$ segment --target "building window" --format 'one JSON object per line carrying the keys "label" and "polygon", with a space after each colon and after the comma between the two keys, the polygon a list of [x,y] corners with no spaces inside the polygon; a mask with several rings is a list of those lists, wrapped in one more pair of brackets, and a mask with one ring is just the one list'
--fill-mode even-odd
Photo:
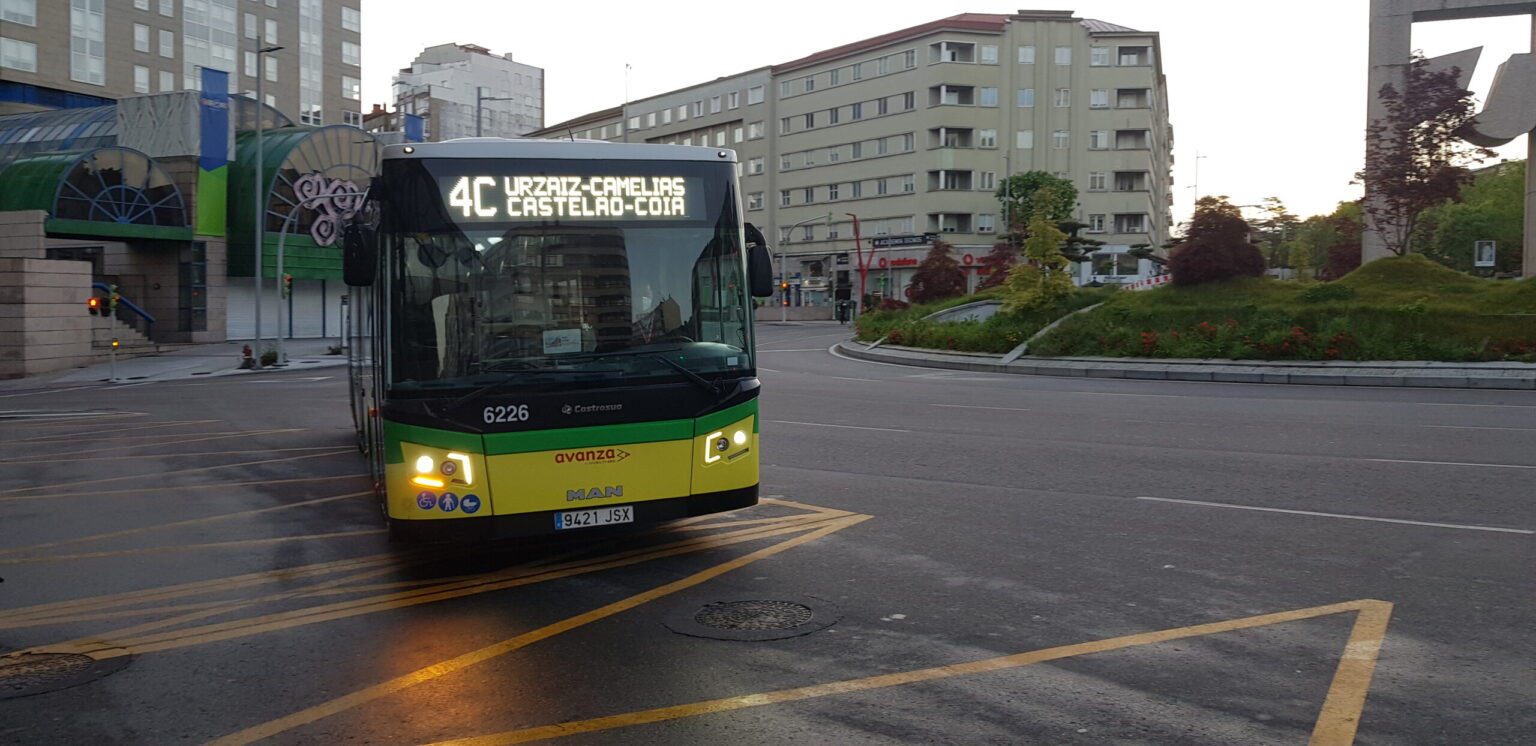
{"label": "building window", "polygon": [[1064,66],[1072,64],[1072,48],[1069,46],[1059,46],[1055,48],[1055,64]]}
{"label": "building window", "polygon": [[710,98],[710,113],[715,114],[721,111],[721,96],[714,96]]}
{"label": "building window", "polygon": [[752,192],[747,195],[746,209],[753,210],[761,210],[764,206],[764,192]]}
{"label": "building window", "polygon": [[850,66],[852,80],[857,81],[861,80],[863,77],[863,62],[859,63],[856,63]]}
{"label": "building window", "polygon": [[781,119],[780,121],[779,134],[789,134],[792,130],[791,118],[786,117]]}
{"label": "building window", "polygon": [[813,92],[816,88],[815,77],[814,75],[808,76],[803,79],[803,88],[805,92]]}
{"label": "building window", "polygon": [[0,21],[36,27],[36,0],[0,0]]}
{"label": "building window", "polygon": [[998,89],[991,87],[984,87],[980,89],[979,105],[992,107],[998,105]]}
{"label": "building window", "polygon": [[692,114],[695,118],[703,116],[703,100],[698,100],[692,103],[693,110]]}
{"label": "building window", "polygon": [[997,45],[980,45],[979,60],[981,64],[998,64],[998,49]]}
{"label": "building window", "polygon": [[804,115],[804,129],[811,129],[815,127],[815,112],[811,112]]}
{"label": "building window", "polygon": [[727,109],[737,109],[740,105],[740,91],[732,91],[727,94]]}
{"label": "building window", "polygon": [[888,180],[884,178],[876,180],[876,195],[886,195],[888,192]]}
{"label": "building window", "polygon": [[809,204],[814,202],[814,187],[805,187],[803,193],[804,203]]}
{"label": "building window", "polygon": [[679,122],[688,120],[688,108],[686,104],[677,107],[676,113],[676,117]]}
{"label": "building window", "polygon": [[791,206],[791,194],[790,190],[781,190],[781,206]]}
{"label": "building window", "polygon": [[760,121],[756,122],[748,123],[748,139],[761,139],[764,135],[764,123]]}
{"label": "building window", "polygon": [[722,147],[725,145],[726,135],[725,130],[721,130],[715,133],[715,147]]}
{"label": "building window", "polygon": [[1059,108],[1070,107],[1071,91],[1069,88],[1055,88],[1054,106]]}
{"label": "building window", "polygon": [[641,118],[637,115],[628,119],[628,127],[631,131],[639,129],[640,127]]}
{"label": "building window", "polygon": [[361,32],[360,10],[355,8],[347,7],[342,7],[342,28],[349,31],[357,32]]}
{"label": "building window", "polygon": [[36,51],[36,45],[32,43],[0,37],[0,67],[27,72],[37,72]]}
{"label": "building window", "polygon": [[150,10],[150,0],[134,0],[134,7],[139,10],[147,11]]}
{"label": "building window", "polygon": [[1090,108],[1107,108],[1109,105],[1109,93],[1108,89],[1090,89]]}
{"label": "building window", "polygon": [[1053,149],[1062,150],[1069,148],[1069,139],[1070,135],[1069,131],[1061,130],[1053,131],[1053,138],[1052,145]]}
{"label": "building window", "polygon": [[850,188],[851,198],[862,198],[862,182],[855,181],[850,184]]}
{"label": "building window", "polygon": [[835,201],[839,199],[839,184],[834,183],[828,186],[828,201]]}
{"label": "building window", "polygon": [[851,110],[850,116],[851,120],[858,120],[862,119],[862,102],[852,103],[850,108]]}
{"label": "building window", "polygon": [[360,45],[356,43],[348,41],[343,41],[341,46],[342,48],[342,60],[344,64],[355,66],[360,66],[361,56]]}
{"label": "building window", "polygon": [[979,189],[991,191],[996,189],[996,171],[985,171],[981,173]]}
{"label": "building window", "polygon": [[1021,149],[1031,149],[1033,146],[1033,130],[1021,130],[1016,132],[1016,148]]}
{"label": "building window", "polygon": [[175,90],[175,78],[174,73],[167,71],[160,71],[158,74],[158,92],[167,92]]}
{"label": "building window", "polygon": [[651,128],[656,127],[657,117],[656,112],[649,112],[646,116],[646,127]]}
{"label": "building window", "polygon": [[862,158],[862,142],[855,142],[851,144],[851,158],[856,160]]}
{"label": "building window", "polygon": [[264,22],[264,26],[263,43],[270,45],[277,44],[278,32],[277,20],[267,19]]}
{"label": "building window", "polygon": [[915,92],[907,92],[903,94],[904,109],[909,111],[915,109]]}
{"label": "building window", "polygon": [[991,233],[995,231],[995,216],[990,214],[978,214],[976,217],[976,233]]}
{"label": "building window", "polygon": [[733,143],[739,143],[743,142],[745,138],[744,129],[743,127],[738,126],[733,129]]}
{"label": "building window", "polygon": [[1123,234],[1130,233],[1147,233],[1145,214],[1116,214],[1114,217],[1114,232]]}
{"label": "building window", "polygon": [[814,166],[816,162],[814,156],[816,151],[806,151],[802,154],[805,167]]}
{"label": "building window", "polygon": [[982,148],[993,148],[997,147],[997,129],[982,129],[978,131],[978,146]]}
{"label": "building window", "polygon": [[1088,176],[1088,191],[1106,191],[1107,187],[1107,174],[1103,172],[1090,172]]}
{"label": "building window", "polygon": [[908,50],[903,53],[903,69],[911,69],[915,67],[915,50]]}
{"label": "building window", "polygon": [[764,157],[755,157],[748,160],[748,174],[753,175],[762,174],[764,171]]}
{"label": "building window", "polygon": [[71,80],[96,85],[105,85],[105,37],[104,0],[71,0],[70,11],[70,30]]}
{"label": "building window", "polygon": [[882,138],[876,141],[877,155],[886,155],[888,152],[887,138]]}
{"label": "building window", "polygon": [[244,38],[254,40],[258,38],[258,19],[253,13],[243,13],[243,32]]}
{"label": "building window", "polygon": [[672,124],[673,114],[671,107],[661,110],[662,124],[667,125]]}
{"label": "building window", "polygon": [[360,101],[361,95],[361,81],[357,78],[349,76],[342,76],[341,80],[342,96],[347,99]]}
{"label": "building window", "polygon": [[1150,89],[1118,89],[1116,96],[1116,108],[1149,108],[1151,93]]}
{"label": "building window", "polygon": [[781,155],[780,167],[781,172],[791,169],[791,158],[789,154]]}
{"label": "building window", "polygon": [[1086,231],[1089,233],[1103,233],[1105,229],[1105,214],[1091,214],[1087,216],[1087,226]]}
{"label": "building window", "polygon": [[903,136],[903,152],[912,152],[915,148],[915,133],[905,133]]}
{"label": "building window", "polygon": [[258,55],[252,51],[247,51],[243,53],[243,72],[245,76],[254,78],[257,74],[257,61]]}
{"label": "building window", "polygon": [[1022,45],[1018,47],[1018,64],[1035,64],[1035,46],[1031,45]]}
{"label": "building window", "polygon": [[832,147],[827,149],[827,159],[829,163],[835,163],[840,161],[840,147]]}
{"label": "building window", "polygon": [[877,114],[882,116],[888,114],[888,99],[884,98],[880,98],[877,102]]}
{"label": "building window", "polygon": [[1106,46],[1092,46],[1090,49],[1090,66],[1107,66],[1111,64],[1110,48]]}
{"label": "building window", "polygon": [[749,88],[747,92],[747,99],[748,105],[754,105],[764,102],[764,86],[755,86]]}
{"label": "building window", "polygon": [[168,17],[174,17],[176,4],[174,0],[159,0],[158,8],[160,15]]}
{"label": "building window", "polygon": [[780,88],[780,98],[786,98],[792,95],[791,90],[791,81],[781,81]]}
{"label": "building window", "polygon": [[910,174],[902,176],[902,191],[905,193],[911,193],[915,191],[915,180],[914,175]]}
{"label": "building window", "polygon": [[1017,107],[1030,107],[1034,106],[1034,89],[1019,89],[1017,92]]}
{"label": "building window", "polygon": [[814,240],[814,225],[806,225],[802,227],[802,241],[810,241]]}
{"label": "building window", "polygon": [[136,52],[150,53],[150,30],[148,26],[136,23],[133,27],[133,47]]}
{"label": "building window", "polygon": [[1107,149],[1109,146],[1109,131],[1091,131],[1089,134],[1089,149]]}
{"label": "building window", "polygon": [[835,124],[839,123],[839,108],[833,108],[828,110],[828,124]]}
{"label": "building window", "polygon": [[1151,46],[1120,46],[1118,50],[1119,66],[1143,66],[1151,64]]}
{"label": "building window", "polygon": [[264,77],[267,82],[277,82],[279,77],[278,74],[278,61],[270,55],[263,57]]}
{"label": "building window", "polygon": [[889,73],[889,57],[881,57],[876,60],[876,75],[884,75]]}
{"label": "building window", "polygon": [[343,111],[343,124],[360,128],[362,123],[362,116],[361,112],[355,111]]}

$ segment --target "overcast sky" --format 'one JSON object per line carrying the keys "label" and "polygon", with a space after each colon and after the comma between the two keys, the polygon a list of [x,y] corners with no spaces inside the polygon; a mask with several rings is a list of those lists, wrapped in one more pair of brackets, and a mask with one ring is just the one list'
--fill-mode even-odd
{"label": "overcast sky", "polygon": [[[1027,7],[1073,10],[1077,15],[1160,33],[1175,141],[1175,218],[1183,221],[1193,207],[1196,162],[1200,194],[1228,194],[1235,204],[1254,204],[1275,195],[1300,216],[1330,212],[1338,201],[1359,197],[1359,187],[1349,184],[1361,161],[1366,89],[1367,0],[1290,0],[1276,4],[1240,0],[1092,0]],[[602,1],[533,3],[523,0],[368,0],[363,6],[364,110],[389,101],[391,77],[424,47],[444,43],[477,44],[545,69],[547,125],[620,104],[625,98],[627,62],[629,98],[639,99],[964,12],[1011,13],[1021,5],[898,0],[845,2],[791,0],[763,3]],[[1485,93],[1496,67],[1512,53],[1530,51],[1531,26],[1523,17],[1417,24],[1414,46],[1433,56],[1480,45],[1485,48],[1472,88]],[[1503,157],[1524,158],[1525,144],[1518,140],[1500,151]]]}

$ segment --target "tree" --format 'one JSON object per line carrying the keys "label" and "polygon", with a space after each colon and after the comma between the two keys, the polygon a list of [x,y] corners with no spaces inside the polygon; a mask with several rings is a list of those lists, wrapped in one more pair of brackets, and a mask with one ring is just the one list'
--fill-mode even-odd
{"label": "tree", "polygon": [[1222,197],[1207,196],[1199,198],[1187,233],[1170,255],[1171,282],[1176,285],[1192,285],[1239,276],[1261,276],[1265,269],[1265,258],[1249,240],[1250,230],[1239,209]]}
{"label": "tree", "polygon": [[1462,271],[1473,271],[1473,246],[1476,241],[1491,240],[1497,243],[1494,272],[1516,272],[1520,269],[1523,229],[1526,162],[1512,162],[1488,171],[1463,188],[1457,202],[1447,202],[1428,209],[1420,218],[1420,229],[1414,238],[1413,249],[1448,267]]}
{"label": "tree", "polygon": [[1061,247],[1067,236],[1046,215],[1046,208],[1040,208],[1028,226],[1029,238],[1025,241],[1023,253],[1027,263],[1015,266],[1009,273],[1007,280],[1008,296],[1004,306],[1006,310],[1028,310],[1052,307],[1076,291],[1068,271],[1069,261],[1062,254]]}
{"label": "tree", "polygon": [[1326,248],[1326,263],[1318,277],[1321,280],[1337,280],[1360,266],[1364,211],[1359,202],[1341,202],[1336,209],[1327,219],[1332,232],[1332,242]]}
{"label": "tree", "polygon": [[1080,263],[1089,261],[1094,250],[1106,242],[1081,236],[1081,231],[1089,226],[1083,223],[1071,220],[1056,222],[1056,228],[1067,235],[1061,246],[1061,253],[1069,261],[1073,263]]}
{"label": "tree", "polygon": [[1292,262],[1288,254],[1289,244],[1293,241],[1301,221],[1296,215],[1290,213],[1278,197],[1268,197],[1263,200],[1261,217],[1253,223],[1253,227],[1258,231],[1261,250],[1265,257],[1268,267],[1275,268],[1292,266]]}
{"label": "tree", "polygon": [[966,276],[958,261],[953,257],[951,245],[941,240],[936,240],[929,253],[920,264],[913,276],[910,288],[910,298],[913,303],[921,304],[963,295],[966,290]]}
{"label": "tree", "polygon": [[980,260],[980,266],[988,271],[983,276],[978,286],[978,290],[986,289],[999,286],[1005,282],[1008,272],[1017,262],[1018,250],[1012,243],[1006,240],[996,242],[989,253]]}
{"label": "tree", "polygon": [[1466,167],[1493,155],[1493,151],[1464,143],[1456,134],[1476,117],[1471,92],[1459,86],[1460,69],[1431,70],[1427,59],[1416,53],[1405,71],[1403,90],[1389,83],[1377,93],[1387,114],[1368,125],[1365,166],[1355,177],[1366,186],[1365,212],[1388,250],[1399,256],[1408,251],[1420,214],[1428,208],[1455,197],[1470,177]]}
{"label": "tree", "polygon": [[1070,181],[1042,171],[1030,171],[1009,176],[997,189],[995,195],[1002,207],[1004,220],[1016,245],[1023,240],[1023,227],[1043,209],[1047,220],[1052,222],[1068,220],[1077,204],[1078,192],[1076,186]]}

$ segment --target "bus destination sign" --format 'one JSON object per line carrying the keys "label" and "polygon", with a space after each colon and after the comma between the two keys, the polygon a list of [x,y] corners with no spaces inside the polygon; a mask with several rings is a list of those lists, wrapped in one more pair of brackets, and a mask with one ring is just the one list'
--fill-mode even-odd
{"label": "bus destination sign", "polygon": [[456,218],[468,221],[505,221],[574,218],[593,220],[687,220],[696,217],[688,178],[665,176],[548,176],[544,175],[510,176],[468,175],[440,180],[446,202]]}

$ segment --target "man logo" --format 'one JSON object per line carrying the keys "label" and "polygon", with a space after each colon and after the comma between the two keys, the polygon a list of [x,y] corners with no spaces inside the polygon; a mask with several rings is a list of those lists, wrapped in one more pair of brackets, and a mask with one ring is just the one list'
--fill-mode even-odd
{"label": "man logo", "polygon": [[595,487],[584,489],[567,490],[567,501],[574,501],[616,497],[622,497],[624,493],[622,484],[613,486]]}

